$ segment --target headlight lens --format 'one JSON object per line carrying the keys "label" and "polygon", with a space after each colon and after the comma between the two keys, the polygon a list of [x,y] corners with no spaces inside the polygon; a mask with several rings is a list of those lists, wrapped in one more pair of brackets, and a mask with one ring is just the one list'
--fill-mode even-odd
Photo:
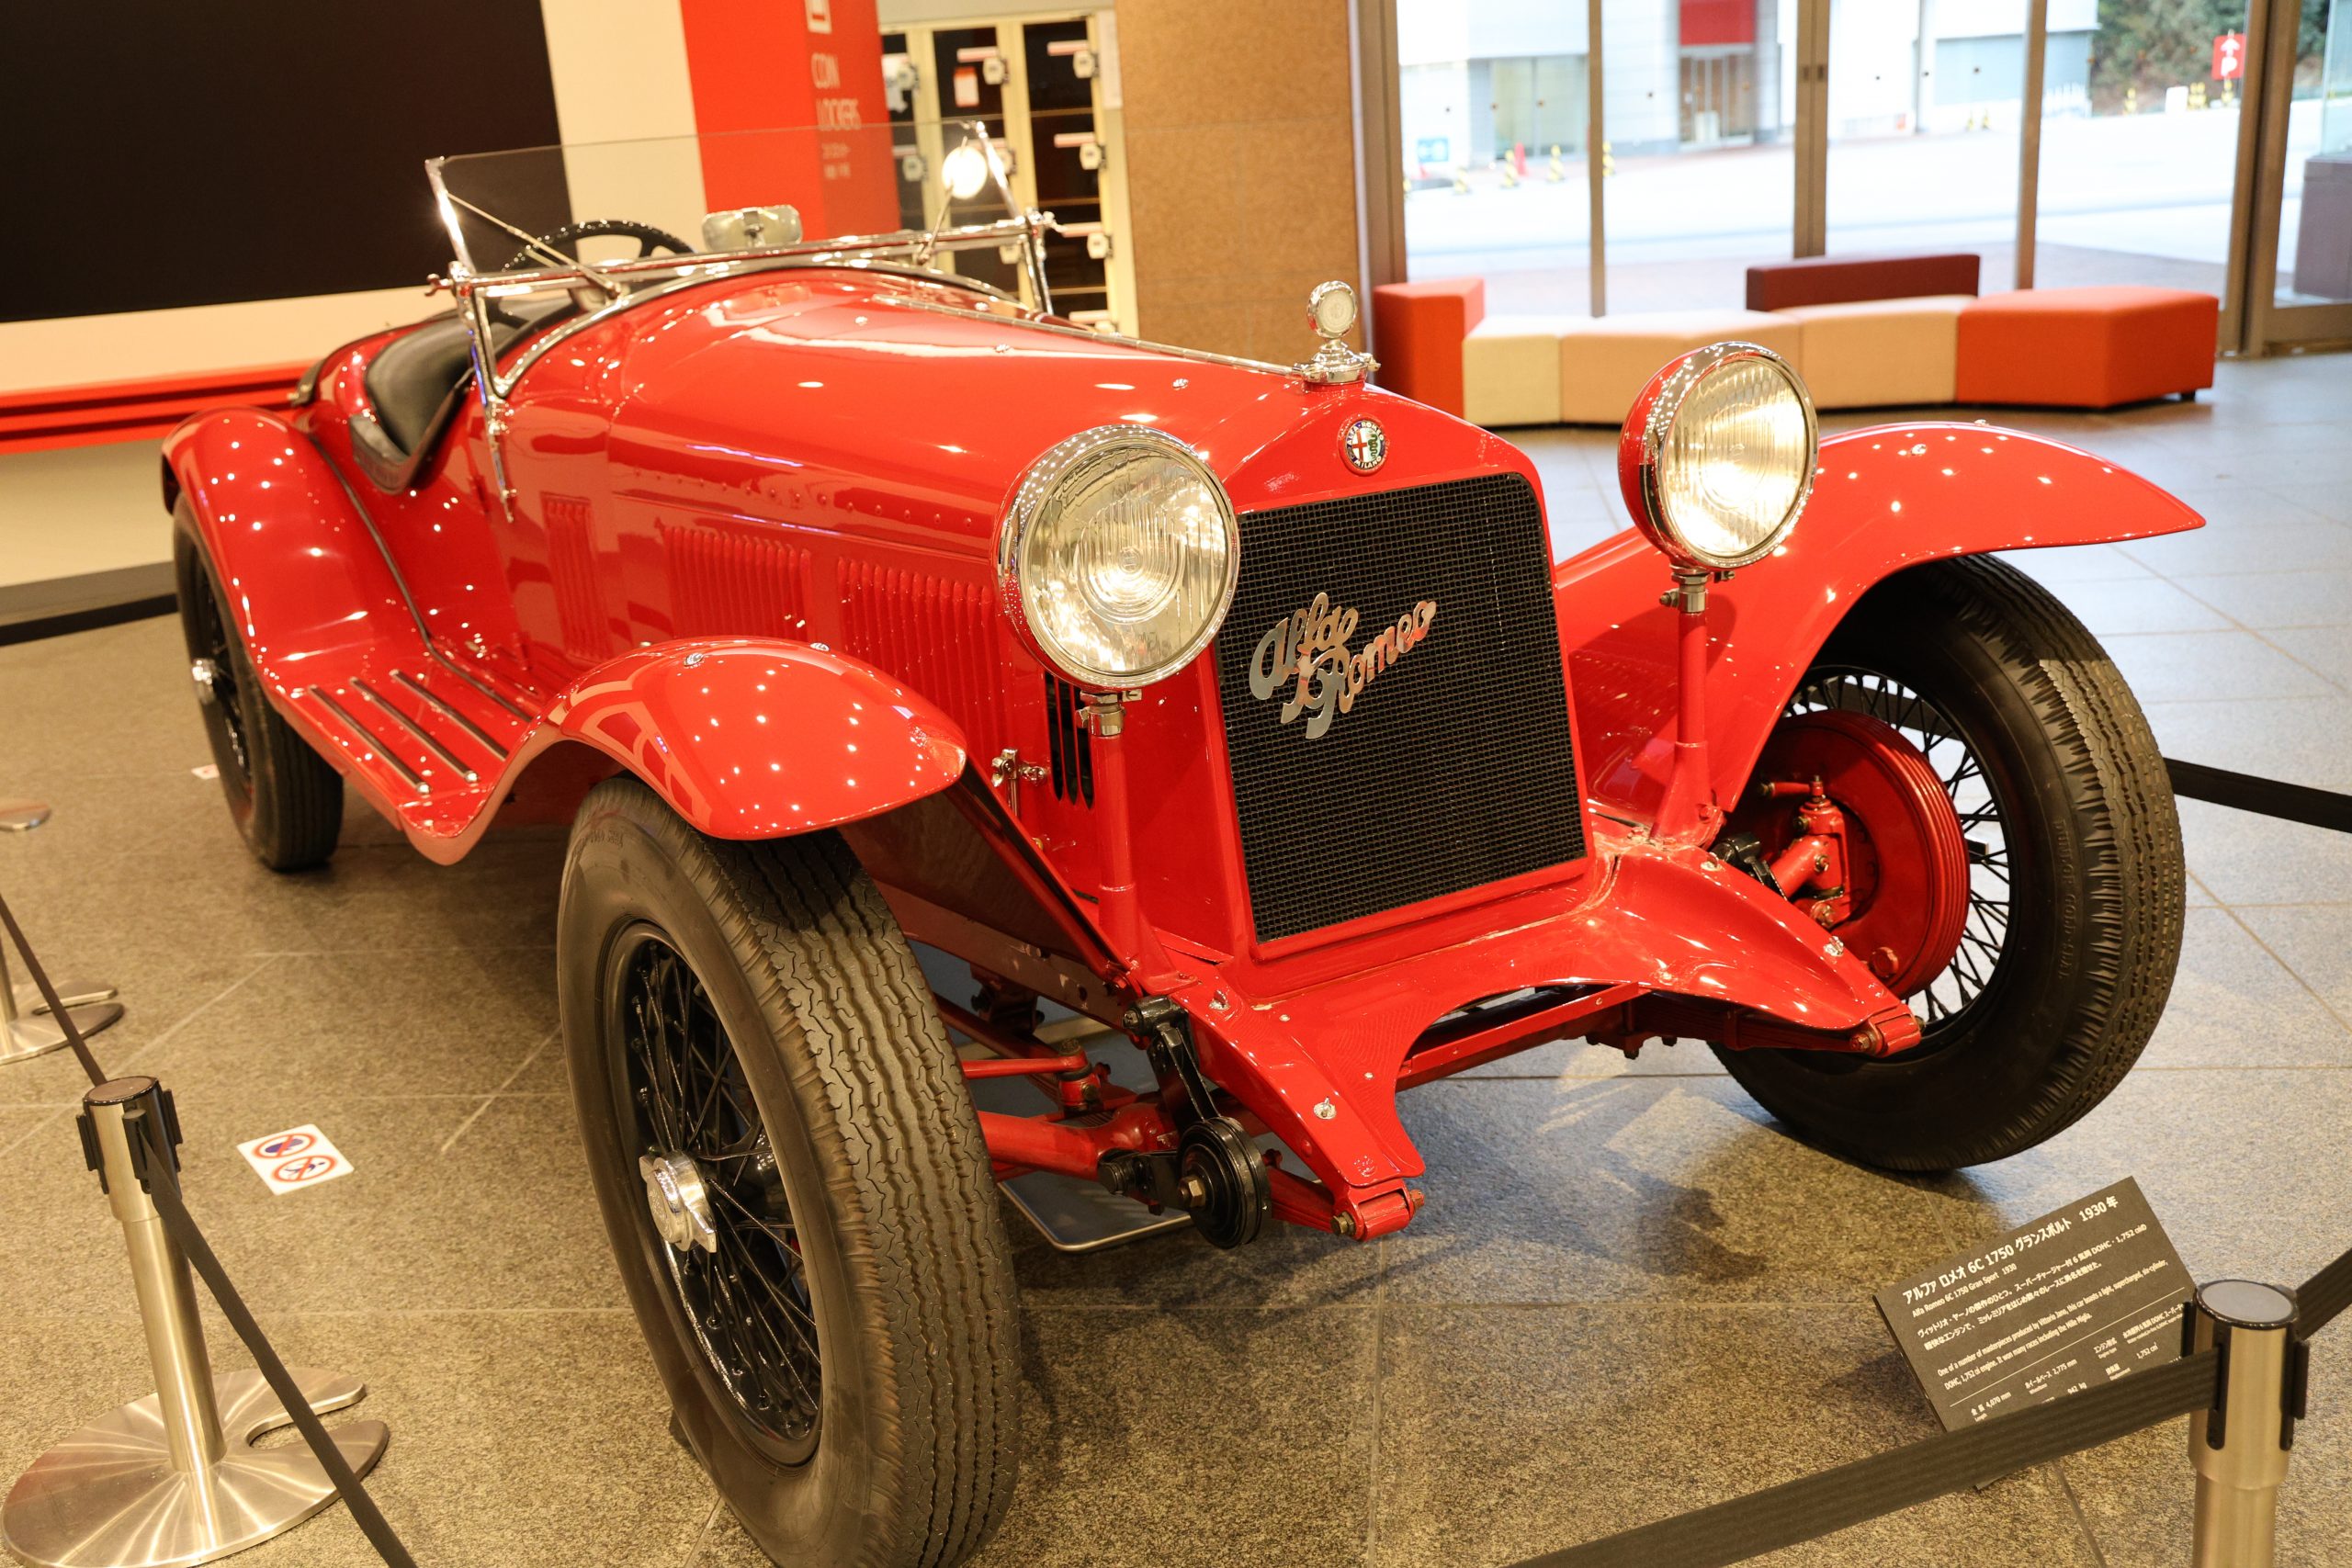
{"label": "headlight lens", "polygon": [[1811,401],[1797,374],[1776,355],[1756,344],[1726,343],[1690,352],[1663,367],[1629,413],[1621,447],[1621,479],[1636,523],[1679,565],[1722,570],[1748,564],[1772,550],[1793,526],[1810,493],[1817,460],[1817,427]]}
{"label": "headlight lens", "polygon": [[1229,501],[1216,479],[1180,440],[1146,427],[1113,426],[1080,434],[1046,453],[1026,475],[1000,531],[997,574],[1004,604],[1035,653],[1074,683],[1096,690],[1133,689],[1173,674],[1213,639],[1233,599],[1238,567],[1238,526]]}

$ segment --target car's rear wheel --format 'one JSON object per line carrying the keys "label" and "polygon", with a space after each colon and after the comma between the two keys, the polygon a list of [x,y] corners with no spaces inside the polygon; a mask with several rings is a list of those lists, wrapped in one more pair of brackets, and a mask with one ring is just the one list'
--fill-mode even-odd
{"label": "car's rear wheel", "polygon": [[313,868],[331,857],[339,837],[343,813],[343,783],[335,769],[303,739],[268,702],[214,568],[198,536],[191,504],[183,495],[174,513],[174,557],[179,612],[194,683],[219,778],[232,818],[254,854],[272,870],[288,872]]}
{"label": "car's rear wheel", "polygon": [[[2164,761],[2138,705],[2096,639],[2054,598],[2011,565],[1978,557],[1914,568],[1879,585],[1840,624],[1801,683],[1766,753],[1822,754],[1823,714],[1867,716],[1827,728],[1898,736],[1886,749],[1926,756],[1965,841],[1966,883],[1929,869],[1889,901],[1873,930],[1909,934],[1949,962],[1914,964],[1902,933],[1881,956],[1925,1024],[1917,1047],[1880,1061],[1814,1051],[1718,1051],[1728,1070],[1768,1111],[1815,1142],[1875,1165],[1905,1169],[1953,1168],[2003,1158],[2051,1137],[2095,1107],[2116,1086],[2143,1048],[2163,1010],[2177,965],[2186,896],[2177,818]],[[1923,808],[1918,820],[1860,825],[1893,843],[1929,843],[1942,829]],[[1915,886],[1959,899],[1949,919],[1916,907]]]}
{"label": "car's rear wheel", "polygon": [[833,834],[763,844],[713,840],[695,832],[633,778],[594,789],[578,815],[565,872],[559,925],[560,998],[574,1095],[592,1175],[625,1281],[684,1437],[752,1537],[777,1562],[828,1567],[956,1564],[985,1540],[1007,1506],[1017,1472],[1018,1325],[1014,1289],[987,1154],[953,1051],[913,955],[873,884]]}

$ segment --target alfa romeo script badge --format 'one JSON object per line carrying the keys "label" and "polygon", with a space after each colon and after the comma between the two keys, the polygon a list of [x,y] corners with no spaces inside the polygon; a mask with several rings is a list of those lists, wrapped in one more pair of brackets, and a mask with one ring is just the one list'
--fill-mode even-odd
{"label": "alfa romeo script badge", "polygon": [[1360,648],[1351,647],[1361,618],[1356,608],[1334,605],[1327,593],[1318,592],[1313,600],[1270,627],[1255,647],[1250,671],[1250,694],[1261,703],[1283,695],[1279,721],[1285,724],[1306,713],[1305,738],[1312,741],[1327,732],[1339,714],[1349,712],[1368,684],[1429,637],[1438,607],[1433,601],[1420,601],[1391,623],[1367,635]]}
{"label": "alfa romeo script badge", "polygon": [[1380,468],[1387,457],[1388,446],[1384,428],[1375,419],[1366,417],[1354,420],[1344,427],[1342,437],[1343,453],[1349,465],[1359,473],[1370,473]]}

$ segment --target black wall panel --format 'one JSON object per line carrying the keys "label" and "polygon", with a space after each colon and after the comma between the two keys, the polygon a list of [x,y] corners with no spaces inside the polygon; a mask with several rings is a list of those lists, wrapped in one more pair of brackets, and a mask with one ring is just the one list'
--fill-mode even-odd
{"label": "black wall panel", "polygon": [[0,321],[37,319],[418,285],[451,257],[422,168],[427,156],[551,144],[559,136],[540,6],[532,0],[29,0],[0,16]]}

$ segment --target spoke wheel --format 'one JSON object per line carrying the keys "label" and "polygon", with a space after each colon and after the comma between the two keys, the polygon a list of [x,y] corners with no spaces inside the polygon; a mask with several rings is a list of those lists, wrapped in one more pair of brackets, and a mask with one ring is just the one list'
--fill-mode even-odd
{"label": "spoke wheel", "polygon": [[[1816,761],[1829,796],[1841,764],[1864,832],[1852,906],[1842,914],[1859,938],[1883,915],[1887,954],[1848,943],[1922,1015],[1924,1037],[1915,1048],[1881,1060],[1820,1050],[1716,1050],[1727,1069],[1767,1111],[1815,1143],[1873,1165],[1912,1170],[1949,1169],[2003,1158],[2051,1137],[2093,1109],[2118,1084],[2154,1031],[2178,957],[2186,880],[2165,761],[2132,694],[2094,637],[2041,586],[1998,558],[1960,558],[1908,569],[1871,589],[1831,633],[1762,750],[1763,763]],[[1941,909],[1900,908],[1937,889]]]}
{"label": "spoke wheel", "polygon": [[821,1352],[814,1292],[766,1128],[736,1053],[702,983],[674,947],[650,924],[628,931],[613,965],[616,1035],[623,1043],[619,1103],[631,1107],[648,1201],[682,1321],[690,1325],[709,1376],[743,1422],[781,1461],[798,1462],[813,1449],[821,1406]]}
{"label": "spoke wheel", "polygon": [[[1888,727],[1927,761],[1956,818],[1966,857],[1965,886],[1951,887],[1949,896],[1964,900],[1966,909],[1948,962],[1920,983],[1905,975],[1896,987],[1923,1017],[1923,1038],[1911,1054],[1934,1051],[1958,1036],[1960,1023],[2003,978],[2003,957],[2008,947],[2015,880],[2008,820],[2011,811],[1962,724],[1937,704],[1894,675],[1851,663],[1821,664],[1810,671],[1784,711],[1791,721],[1823,713],[1858,714]],[[1869,956],[1868,940],[1851,944]],[[1904,869],[1889,866],[1881,876]],[[1942,894],[1942,878],[1932,878]]]}
{"label": "spoke wheel", "polygon": [[590,790],[572,828],[557,922],[558,991],[577,1124],[614,1258],[682,1440],[752,1540],[775,1561],[820,1568],[950,1568],[976,1551],[1005,1512],[1019,1465],[1020,1317],[988,1150],[934,998],[886,900],[841,835],[746,843],[701,836],[635,778],[617,777]]}

